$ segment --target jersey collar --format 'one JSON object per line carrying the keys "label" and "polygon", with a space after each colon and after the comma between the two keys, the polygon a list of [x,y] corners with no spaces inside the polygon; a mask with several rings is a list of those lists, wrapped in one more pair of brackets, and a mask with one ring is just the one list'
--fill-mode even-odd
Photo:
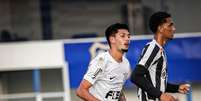
{"label": "jersey collar", "polygon": [[151,41],[153,42],[161,49],[163,49],[163,47],[154,39]]}
{"label": "jersey collar", "polygon": [[[119,64],[119,62],[118,62],[113,58],[109,52],[110,51],[107,51],[108,57],[109,55],[109,60],[115,63]],[[121,64],[124,60],[124,55],[122,58],[122,62],[120,62]]]}

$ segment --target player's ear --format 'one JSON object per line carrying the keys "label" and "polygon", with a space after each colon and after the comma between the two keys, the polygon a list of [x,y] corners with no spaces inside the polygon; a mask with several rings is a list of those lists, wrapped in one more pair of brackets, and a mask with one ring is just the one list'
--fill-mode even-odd
{"label": "player's ear", "polygon": [[114,43],[115,41],[115,40],[114,36],[111,36],[109,37],[110,43]]}
{"label": "player's ear", "polygon": [[158,31],[161,32],[163,32],[163,28],[162,25],[159,25],[158,27]]}

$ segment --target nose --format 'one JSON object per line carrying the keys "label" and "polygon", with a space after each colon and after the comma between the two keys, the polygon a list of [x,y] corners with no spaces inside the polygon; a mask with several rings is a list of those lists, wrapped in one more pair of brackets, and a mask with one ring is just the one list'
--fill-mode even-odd
{"label": "nose", "polygon": [[128,42],[130,42],[130,36],[126,36],[125,40]]}
{"label": "nose", "polygon": [[130,35],[126,36],[126,40],[129,41],[130,40],[130,36],[128,36]]}
{"label": "nose", "polygon": [[174,25],[172,29],[175,33],[176,30],[176,27]]}

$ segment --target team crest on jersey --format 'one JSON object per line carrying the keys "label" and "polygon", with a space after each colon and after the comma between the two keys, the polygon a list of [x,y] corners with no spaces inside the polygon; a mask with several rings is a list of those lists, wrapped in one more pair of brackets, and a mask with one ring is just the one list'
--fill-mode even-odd
{"label": "team crest on jersey", "polygon": [[103,56],[102,58],[101,56],[98,60],[97,65],[101,67],[103,66],[104,62]]}

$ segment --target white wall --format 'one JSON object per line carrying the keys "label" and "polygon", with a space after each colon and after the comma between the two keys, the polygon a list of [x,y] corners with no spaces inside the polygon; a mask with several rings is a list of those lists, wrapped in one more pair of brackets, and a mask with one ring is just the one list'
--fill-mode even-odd
{"label": "white wall", "polygon": [[[41,68],[46,67],[50,67],[54,66],[54,67],[58,66],[59,67],[63,66],[64,59],[63,56],[63,46],[62,42],[58,41],[45,41],[33,42],[29,41],[31,42],[8,43],[0,44],[0,51],[1,49],[0,56],[0,70],[5,70],[20,69],[24,68],[24,69],[40,67]],[[17,67],[19,68],[16,68]]]}
{"label": "white wall", "polygon": [[[5,79],[0,78],[0,98],[2,97],[2,93],[6,94],[13,93],[21,93],[34,92],[32,86],[33,88],[33,78],[32,71],[29,70],[38,69],[45,69],[41,71],[41,77],[42,93],[52,92],[62,92],[63,96],[59,93],[59,96],[63,97],[68,101],[70,100],[69,89],[68,71],[68,67],[66,67],[66,63],[64,58],[63,41],[29,41],[29,42],[7,43],[1,43],[0,46],[0,51],[1,49],[0,56],[0,73],[1,71],[0,77],[4,74],[8,77]],[[5,88],[9,92],[3,92],[5,91],[1,88]],[[4,81],[8,84],[4,85],[2,81]],[[53,69],[57,69],[58,67],[59,69],[55,71]],[[9,97],[4,95],[3,95],[3,97]],[[51,69],[53,70],[45,70],[47,69]],[[22,94],[18,96],[23,96],[23,94]],[[37,99],[42,97],[39,96]]]}

